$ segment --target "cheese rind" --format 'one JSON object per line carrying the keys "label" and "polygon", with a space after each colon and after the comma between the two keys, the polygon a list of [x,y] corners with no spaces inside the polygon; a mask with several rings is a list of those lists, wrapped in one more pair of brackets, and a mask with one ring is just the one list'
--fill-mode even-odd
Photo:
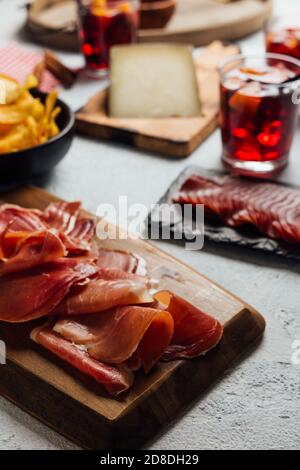
{"label": "cheese rind", "polygon": [[122,118],[156,118],[179,117],[193,117],[201,115],[201,108],[198,85],[191,47],[186,45],[168,44],[140,44],[127,46],[119,46],[112,48],[110,59],[110,80],[109,103],[109,113],[111,117]]}

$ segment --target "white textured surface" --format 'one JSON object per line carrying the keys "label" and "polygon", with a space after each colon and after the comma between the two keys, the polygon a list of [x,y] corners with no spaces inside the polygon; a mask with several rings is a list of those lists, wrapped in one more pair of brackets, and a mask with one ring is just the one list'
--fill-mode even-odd
{"label": "white textured surface", "polygon": [[[251,304],[264,314],[268,323],[265,338],[260,346],[195,403],[188,412],[149,445],[153,449],[259,449],[263,448],[284,449],[295,449],[300,447],[300,366],[292,365],[291,360],[293,340],[300,339],[300,315],[299,266],[294,263],[271,261],[267,258],[244,255],[239,256],[228,249],[216,250],[206,249],[200,253],[190,253],[177,246],[163,244],[163,248],[192,265]],[[129,202],[140,202],[148,205],[157,201],[170,183],[186,165],[194,163],[210,168],[219,167],[220,140],[218,131],[186,161],[175,161],[148,154],[142,154],[120,146],[93,142],[83,138],[76,138],[70,153],[42,186],[65,199],[82,199],[85,207],[94,212],[100,202],[117,203],[118,195],[128,194]],[[73,449],[75,446],[4,399],[0,398],[0,449]],[[23,0],[0,0],[0,13],[2,17],[0,35],[0,46],[13,39],[18,41],[17,31],[24,19],[24,11],[15,7],[24,4]],[[282,178],[300,184],[300,132],[298,132],[291,165]],[[76,105],[87,99],[97,85],[84,84],[79,88],[64,94]],[[256,34],[242,43],[244,50],[263,48],[262,35]],[[275,5],[283,11],[294,8],[297,2],[290,0],[278,0]],[[65,55],[71,61],[78,61],[77,57]]]}

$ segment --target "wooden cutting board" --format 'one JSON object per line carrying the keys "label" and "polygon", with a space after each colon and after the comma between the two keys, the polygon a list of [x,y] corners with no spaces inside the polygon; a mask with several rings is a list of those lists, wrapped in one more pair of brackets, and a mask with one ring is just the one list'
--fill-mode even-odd
{"label": "wooden cutting board", "polygon": [[[272,12],[272,0],[240,0],[222,4],[215,0],[177,0],[177,11],[165,29],[145,30],[139,32],[139,40],[143,42],[161,41],[184,42],[196,45],[206,45],[216,39],[229,41],[238,39],[259,30]],[[65,49],[78,50],[79,46],[76,28],[77,21],[76,16],[76,5],[75,0],[34,0],[28,10],[27,27],[34,39],[50,47],[56,47]]]}
{"label": "wooden cutting board", "polygon": [[[81,446],[90,449],[113,449],[136,448],[144,443],[173,419],[215,381],[262,336],[265,326],[264,319],[253,308],[215,284],[196,271],[173,258],[149,243],[141,240],[132,239],[127,241],[101,242],[105,247],[119,248],[136,252],[146,259],[150,274],[159,280],[161,288],[173,290],[220,320],[224,326],[224,335],[220,344],[204,357],[192,360],[159,364],[148,376],[139,373],[132,389],[119,399],[110,398],[102,391],[101,387],[32,342],[28,339],[30,330],[36,323],[21,325],[12,325],[0,323],[0,338],[7,343],[7,365],[0,365],[0,393],[17,405]],[[41,209],[56,198],[40,189],[31,187],[26,187],[2,194],[2,199],[8,202]]]}
{"label": "wooden cutting board", "polygon": [[207,138],[218,125],[219,107],[219,74],[217,68],[223,58],[239,52],[239,48],[234,45],[224,46],[221,42],[217,41],[206,48],[204,52],[195,61],[202,105],[202,116],[191,118],[143,119],[126,119],[110,118],[107,114],[107,91],[101,91],[90,99],[86,105],[76,115],[76,131],[94,138],[118,142],[136,147],[140,149],[173,157],[187,157]]}

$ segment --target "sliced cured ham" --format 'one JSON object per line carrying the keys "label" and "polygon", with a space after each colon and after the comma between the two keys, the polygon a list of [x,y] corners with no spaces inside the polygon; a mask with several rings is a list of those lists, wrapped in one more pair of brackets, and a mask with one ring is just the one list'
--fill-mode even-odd
{"label": "sliced cured ham", "polygon": [[[222,335],[222,327],[219,322],[178,296],[168,292],[159,292],[153,297],[150,290],[153,286],[146,275],[145,262],[135,254],[118,250],[95,249],[92,245],[92,239],[95,232],[95,220],[80,216],[80,203],[54,203],[43,212],[25,209],[11,205],[0,205],[0,320],[8,322],[25,322],[49,315],[47,324],[32,331],[31,339],[85,374],[90,376],[103,385],[110,394],[116,395],[128,389],[133,383],[133,372],[142,368],[147,374],[158,361],[189,358],[204,354],[218,344]],[[235,198],[225,212],[231,220],[248,220],[249,214],[241,204],[237,206]],[[294,204],[287,213],[284,225],[273,226],[274,231],[284,229],[292,236],[296,233],[294,223],[295,217]],[[214,183],[210,183],[207,198],[213,194],[213,206],[216,212],[220,203]],[[276,199],[278,211],[282,210],[285,200],[281,197]],[[259,214],[256,224],[267,226],[265,219]]]}
{"label": "sliced cured ham", "polygon": [[65,202],[58,202],[56,203],[52,203],[47,207],[42,216],[43,221],[50,227],[57,230],[61,235],[61,237],[64,242],[66,247],[71,254],[80,254],[91,249],[91,242],[95,234],[96,223],[94,218],[82,217],[80,215],[81,202],[73,202],[69,203]]}
{"label": "sliced cured ham", "polygon": [[[133,306],[117,307],[107,311],[88,315],[66,315],[59,318],[51,327],[49,325],[33,331],[31,338],[83,372],[93,377],[104,385],[109,393],[118,393],[128,388],[132,382],[132,376],[129,371],[136,371],[142,368],[147,374],[159,360],[170,361],[176,359],[186,359],[196,357],[206,353],[218,344],[222,336],[223,330],[219,322],[181,298],[166,291],[156,294],[155,300],[150,307],[144,306]],[[117,392],[111,387],[109,374],[107,375],[106,365],[117,371]],[[109,384],[104,382],[108,378]]]}
{"label": "sliced cured ham", "polygon": [[81,204],[78,202],[65,203],[67,202],[57,202],[49,205],[44,212],[33,209],[26,209],[16,205],[4,204],[0,205],[0,235],[9,228],[12,231],[22,231],[33,232],[47,230],[55,231],[61,238],[70,254],[74,255],[78,255],[91,251],[91,243],[95,233],[95,218],[81,217],[79,212]]}
{"label": "sliced cured ham", "polygon": [[255,182],[227,175],[205,178],[194,174],[186,180],[180,190],[173,199],[177,203],[203,204],[208,214],[213,214],[229,226],[238,227],[246,224],[250,224],[255,227],[263,234],[269,237],[295,244],[300,244],[300,190],[295,188],[267,182]]}
{"label": "sliced cured ham", "polygon": [[121,279],[112,280],[98,279],[90,282],[85,286],[70,293],[57,307],[54,313],[61,315],[70,315],[89,314],[101,312],[117,306],[152,303],[153,299],[149,292],[147,278]]}
{"label": "sliced cured ham", "polygon": [[60,318],[54,327],[55,331],[73,343],[84,347],[88,350],[89,355],[103,362],[111,364],[120,364],[124,363],[131,358],[133,354],[137,351],[144,369],[146,373],[151,369],[160,358],[172,339],[174,322],[171,316],[168,312],[152,308],[137,306],[129,306],[127,307],[119,307],[101,314],[95,315],[86,315]]}
{"label": "sliced cured ham", "polygon": [[[156,301],[151,308],[138,306],[121,307],[99,314],[64,317],[56,323],[54,330],[74,343],[86,346],[90,354],[103,362],[114,363],[120,363],[128,360],[134,370],[138,368],[139,360],[143,365],[146,372],[155,364],[148,357],[161,357],[161,342],[163,337],[165,345],[169,339],[170,345],[166,349],[162,357],[166,360],[195,357],[204,354],[217,345],[223,335],[223,328],[219,322],[177,295],[164,291],[155,295]],[[171,330],[170,315],[173,321],[172,334],[169,338]],[[157,345],[158,349],[157,355],[153,355],[153,350]],[[128,347],[129,342],[136,347]],[[161,313],[167,313],[167,318]]]}
{"label": "sliced cured ham", "polygon": [[34,232],[17,232],[5,231],[0,240],[0,276],[28,269],[47,263],[54,261],[66,255],[66,250],[64,245],[59,237],[50,231]]}
{"label": "sliced cured ham", "polygon": [[132,385],[134,378],[132,372],[125,365],[115,366],[110,366],[102,363],[94,359],[84,350],[77,347],[77,346],[66,340],[60,335],[56,333],[48,326],[35,328],[31,334],[31,339],[45,348],[83,373],[92,377],[98,382],[104,386],[108,393],[115,396],[125,391]]}
{"label": "sliced cured ham", "polygon": [[100,268],[107,268],[114,269],[125,272],[129,273],[133,273],[142,275],[146,275],[146,264],[144,260],[140,257],[134,254],[124,251],[116,250],[100,249],[98,253],[98,264]]}
{"label": "sliced cured ham", "polygon": [[208,315],[182,298],[168,291],[164,291],[154,295],[160,308],[167,310],[172,316],[174,323],[174,332],[171,343],[164,353],[162,359],[166,361],[177,359],[184,359],[197,357],[206,353],[217,345],[221,339],[223,334],[223,329],[221,324],[214,318]]}
{"label": "sliced cured ham", "polygon": [[[99,267],[99,263],[97,263],[97,264],[99,268],[99,278],[106,280],[118,280],[123,279],[136,280],[140,280],[141,282],[145,282],[146,277],[136,274],[130,273],[114,268],[103,268]],[[149,287],[151,284],[150,279],[149,281]]]}
{"label": "sliced cured ham", "polygon": [[76,286],[85,284],[97,274],[98,270],[96,265],[87,261],[75,258],[61,258],[53,262],[30,270],[8,275],[0,278],[0,320],[11,322],[24,322],[45,316],[52,312],[59,303],[67,294],[72,286]]}
{"label": "sliced cured ham", "polygon": [[58,202],[50,203],[42,215],[43,220],[50,226],[60,232],[64,232],[68,235],[73,229],[79,216],[79,211],[82,203],[76,201],[71,203],[65,202]]}
{"label": "sliced cured ham", "polygon": [[16,205],[8,204],[2,204],[0,207],[0,234],[7,230],[8,225],[10,230],[17,231],[34,231],[45,230],[47,227],[45,223],[41,219],[42,214],[40,211],[33,209],[26,209]]}

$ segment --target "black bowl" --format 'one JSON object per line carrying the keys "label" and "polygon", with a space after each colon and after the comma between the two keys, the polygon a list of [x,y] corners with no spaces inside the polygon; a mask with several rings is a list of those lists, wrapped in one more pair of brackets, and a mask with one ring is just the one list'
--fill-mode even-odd
{"label": "black bowl", "polygon": [[[59,134],[46,142],[31,148],[9,153],[0,154],[0,188],[8,187],[20,184],[45,174],[51,170],[67,153],[71,145],[73,137],[75,117],[69,106],[62,101],[58,99],[56,104],[62,109],[56,121],[60,130]],[[36,90],[32,90],[32,95],[39,98],[44,102],[47,95]]]}

